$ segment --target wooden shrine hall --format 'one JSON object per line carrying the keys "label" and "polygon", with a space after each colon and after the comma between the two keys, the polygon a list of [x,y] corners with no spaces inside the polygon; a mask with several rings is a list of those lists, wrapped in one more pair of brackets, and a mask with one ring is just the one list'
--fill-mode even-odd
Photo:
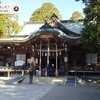
{"label": "wooden shrine hall", "polygon": [[[13,34],[8,38],[1,38],[0,41],[0,73],[2,72],[2,68],[4,70],[9,67],[11,69],[6,69],[9,70],[21,70],[21,66],[25,61],[26,69],[27,69],[30,62],[29,61],[35,60],[41,74],[39,75],[42,76],[43,74],[43,70],[48,63],[49,65],[50,66],[54,66],[55,70],[55,76],[64,75],[68,74],[68,72],[77,71],[75,70],[83,72],[84,71],[91,71],[89,72],[95,71],[95,72],[100,70],[99,58],[97,54],[95,53],[92,54],[88,51],[83,48],[81,41],[81,31],[84,26],[83,25],[83,21],[81,20],[77,21],[63,20],[59,21],[57,18],[57,16],[52,16],[49,22],[45,21],[46,22],[37,22],[29,23],[31,22],[26,22],[21,32],[17,34]],[[9,66],[6,66],[6,62],[10,63],[9,64]]]}

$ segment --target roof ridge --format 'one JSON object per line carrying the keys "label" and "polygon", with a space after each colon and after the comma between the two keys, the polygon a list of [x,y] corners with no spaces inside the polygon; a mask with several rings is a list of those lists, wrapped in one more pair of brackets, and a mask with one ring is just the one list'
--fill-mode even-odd
{"label": "roof ridge", "polygon": [[25,22],[25,26],[27,24],[42,24],[46,22]]}

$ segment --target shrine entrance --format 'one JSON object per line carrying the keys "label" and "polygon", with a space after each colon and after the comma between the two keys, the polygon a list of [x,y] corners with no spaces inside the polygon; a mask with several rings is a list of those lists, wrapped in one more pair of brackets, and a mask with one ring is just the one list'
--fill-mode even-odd
{"label": "shrine entrance", "polygon": [[62,71],[63,75],[65,73],[65,69],[67,69],[67,65],[66,67],[67,64],[65,65],[64,59],[67,55],[67,49],[66,51],[67,45],[68,44],[64,43],[64,39],[62,39],[56,35],[52,35],[48,34],[50,35],[39,35],[37,41],[34,41],[36,42],[32,44],[34,53],[34,57],[36,60],[37,65],[39,66],[39,70],[42,71],[43,69],[44,68],[45,68],[47,64],[51,67],[52,66],[54,66],[55,70],[55,76],[58,76],[59,71],[61,73]]}

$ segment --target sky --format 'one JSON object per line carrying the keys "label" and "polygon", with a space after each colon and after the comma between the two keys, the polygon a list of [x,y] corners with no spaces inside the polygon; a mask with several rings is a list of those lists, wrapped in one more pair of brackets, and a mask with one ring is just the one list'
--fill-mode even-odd
{"label": "sky", "polygon": [[58,10],[62,16],[62,20],[69,20],[72,15],[72,13],[76,12],[74,11],[79,11],[84,16],[83,12],[83,8],[86,6],[81,2],[83,1],[77,2],[74,1],[76,0],[1,0],[2,2],[2,4],[18,4],[20,7],[20,11],[18,15],[19,19],[19,24],[22,25],[25,23],[23,22],[29,22],[29,20],[33,12],[39,8],[41,8],[42,4],[47,3],[52,3]]}

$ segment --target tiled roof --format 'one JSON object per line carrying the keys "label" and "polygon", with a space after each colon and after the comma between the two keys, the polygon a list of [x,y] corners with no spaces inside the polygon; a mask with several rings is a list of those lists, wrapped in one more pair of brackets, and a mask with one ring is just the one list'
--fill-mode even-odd
{"label": "tiled roof", "polygon": [[81,21],[78,22],[78,21],[74,22],[70,22],[64,23],[62,24],[69,30],[78,34],[81,34],[81,31],[84,26],[83,27],[83,22]]}
{"label": "tiled roof", "polygon": [[[61,21],[62,25],[65,25],[63,26],[67,28],[66,29],[72,32],[79,34],[81,34],[81,31],[84,26],[83,25],[83,21]],[[21,32],[17,34],[17,36],[21,36],[24,35],[22,36],[28,35],[32,32],[36,31],[37,30],[45,24],[43,23],[29,23],[27,24],[26,22],[26,24],[23,28]]]}
{"label": "tiled roof", "polygon": [[26,24],[23,28],[21,32],[16,35],[28,35],[32,32],[34,32],[34,31],[39,29],[44,23],[36,23],[38,24],[35,23],[31,24],[33,23],[29,24]]}
{"label": "tiled roof", "polygon": [[44,24],[45,23],[26,23],[26,25],[25,25],[20,33],[13,36],[12,34],[13,38],[15,38],[19,37],[24,39],[27,38],[35,36],[37,33],[41,33],[40,34],[44,32],[44,33],[48,33],[46,32],[50,33],[50,30],[52,34],[56,34],[54,33],[58,34],[63,35],[61,36],[67,39],[77,39],[81,38],[81,31],[83,27],[83,22],[81,21],[75,21],[77,22],[73,21],[65,21],[61,22],[63,21],[58,21],[58,24],[66,30],[66,32],[70,31],[71,32],[74,34],[79,34],[74,36],[76,37],[72,36],[71,36],[66,33],[65,33],[59,29],[47,27],[48,28],[43,28]]}

